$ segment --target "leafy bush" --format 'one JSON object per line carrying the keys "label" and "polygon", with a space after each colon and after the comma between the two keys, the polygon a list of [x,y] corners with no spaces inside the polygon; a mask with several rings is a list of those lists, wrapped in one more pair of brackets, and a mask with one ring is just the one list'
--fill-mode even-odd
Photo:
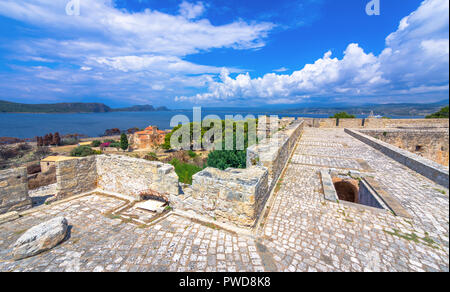
{"label": "leafy bush", "polygon": [[78,157],[84,157],[88,156],[93,155],[95,154],[94,150],[89,146],[79,146],[71,151],[71,156]]}
{"label": "leafy bush", "polygon": [[443,108],[438,112],[428,116],[425,117],[428,119],[440,119],[449,118],[449,106],[447,106]]}
{"label": "leafy bush", "polygon": [[330,117],[330,118],[343,119],[351,119],[356,118],[355,115],[351,115],[345,112],[339,112],[341,113],[336,113],[335,115]]}
{"label": "leafy bush", "polygon": [[120,148],[123,150],[127,150],[129,145],[128,139],[126,134],[122,133],[124,134],[121,134],[120,143]]}
{"label": "leafy bush", "polygon": [[107,139],[102,142],[104,143],[111,143],[109,144],[114,143],[116,142],[116,141],[112,139]]}
{"label": "leafy bush", "polygon": [[224,150],[220,151],[216,150],[209,153],[207,161],[208,166],[224,170],[231,167],[234,168],[246,168],[246,150]]}
{"label": "leafy bush", "polygon": [[192,184],[192,176],[202,170],[202,168],[195,165],[180,162],[178,159],[174,159],[169,163],[171,164],[175,167],[175,171],[179,177],[179,181],[186,184]]}
{"label": "leafy bush", "polygon": [[98,140],[94,140],[93,142],[92,140],[91,146],[94,147],[99,147],[102,143],[102,142]]}
{"label": "leafy bush", "polygon": [[189,149],[188,154],[191,158],[195,158],[197,155],[194,151],[190,150]]}
{"label": "leafy bush", "polygon": [[109,147],[116,148],[120,148],[121,147],[121,143],[119,142],[112,142],[114,143],[110,143]]}

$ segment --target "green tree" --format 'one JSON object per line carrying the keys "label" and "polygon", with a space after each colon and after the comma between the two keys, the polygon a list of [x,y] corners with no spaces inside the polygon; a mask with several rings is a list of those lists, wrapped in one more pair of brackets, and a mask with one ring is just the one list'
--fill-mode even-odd
{"label": "green tree", "polygon": [[438,112],[428,116],[425,117],[428,119],[440,119],[449,118],[449,106],[447,106],[443,108]]}
{"label": "green tree", "polygon": [[351,119],[356,118],[355,115],[351,115],[345,112],[339,112],[341,113],[336,113],[335,115],[330,117],[330,118],[343,119]]}
{"label": "green tree", "polygon": [[125,133],[123,133],[121,134],[120,143],[120,148],[123,150],[127,150],[129,146],[129,144],[127,136]]}

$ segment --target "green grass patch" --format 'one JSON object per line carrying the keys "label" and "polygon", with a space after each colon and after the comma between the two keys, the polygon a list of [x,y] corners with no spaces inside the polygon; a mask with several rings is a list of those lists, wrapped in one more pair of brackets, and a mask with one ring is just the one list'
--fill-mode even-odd
{"label": "green grass patch", "polygon": [[179,181],[186,184],[192,184],[192,176],[197,173],[201,171],[203,168],[197,166],[192,164],[184,163],[180,162],[178,159],[174,159],[169,163],[175,167],[175,171],[179,177]]}

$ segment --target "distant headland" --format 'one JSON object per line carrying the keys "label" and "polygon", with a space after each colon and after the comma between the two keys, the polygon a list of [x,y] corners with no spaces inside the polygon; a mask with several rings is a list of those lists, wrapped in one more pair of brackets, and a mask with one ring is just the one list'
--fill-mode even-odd
{"label": "distant headland", "polygon": [[142,112],[165,111],[170,111],[166,106],[159,107],[155,107],[151,105],[137,105],[129,107],[119,108],[112,108],[102,103],[66,103],[44,104],[26,104],[4,101],[0,100],[0,113],[96,113],[119,112]]}

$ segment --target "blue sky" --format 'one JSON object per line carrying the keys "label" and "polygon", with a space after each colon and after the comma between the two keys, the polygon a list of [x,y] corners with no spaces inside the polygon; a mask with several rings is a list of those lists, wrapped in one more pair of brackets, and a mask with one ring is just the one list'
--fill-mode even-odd
{"label": "blue sky", "polygon": [[[103,102],[112,106],[140,104],[166,105],[172,108],[184,108],[192,105],[213,106],[271,106],[343,103],[431,102],[448,99],[449,70],[448,0],[380,0],[380,16],[367,16],[366,11],[367,0],[301,0],[255,1],[219,0],[213,1],[147,0],[0,0],[0,99],[28,103],[67,102]],[[80,16],[66,15],[66,5],[71,1],[80,3]]]}

